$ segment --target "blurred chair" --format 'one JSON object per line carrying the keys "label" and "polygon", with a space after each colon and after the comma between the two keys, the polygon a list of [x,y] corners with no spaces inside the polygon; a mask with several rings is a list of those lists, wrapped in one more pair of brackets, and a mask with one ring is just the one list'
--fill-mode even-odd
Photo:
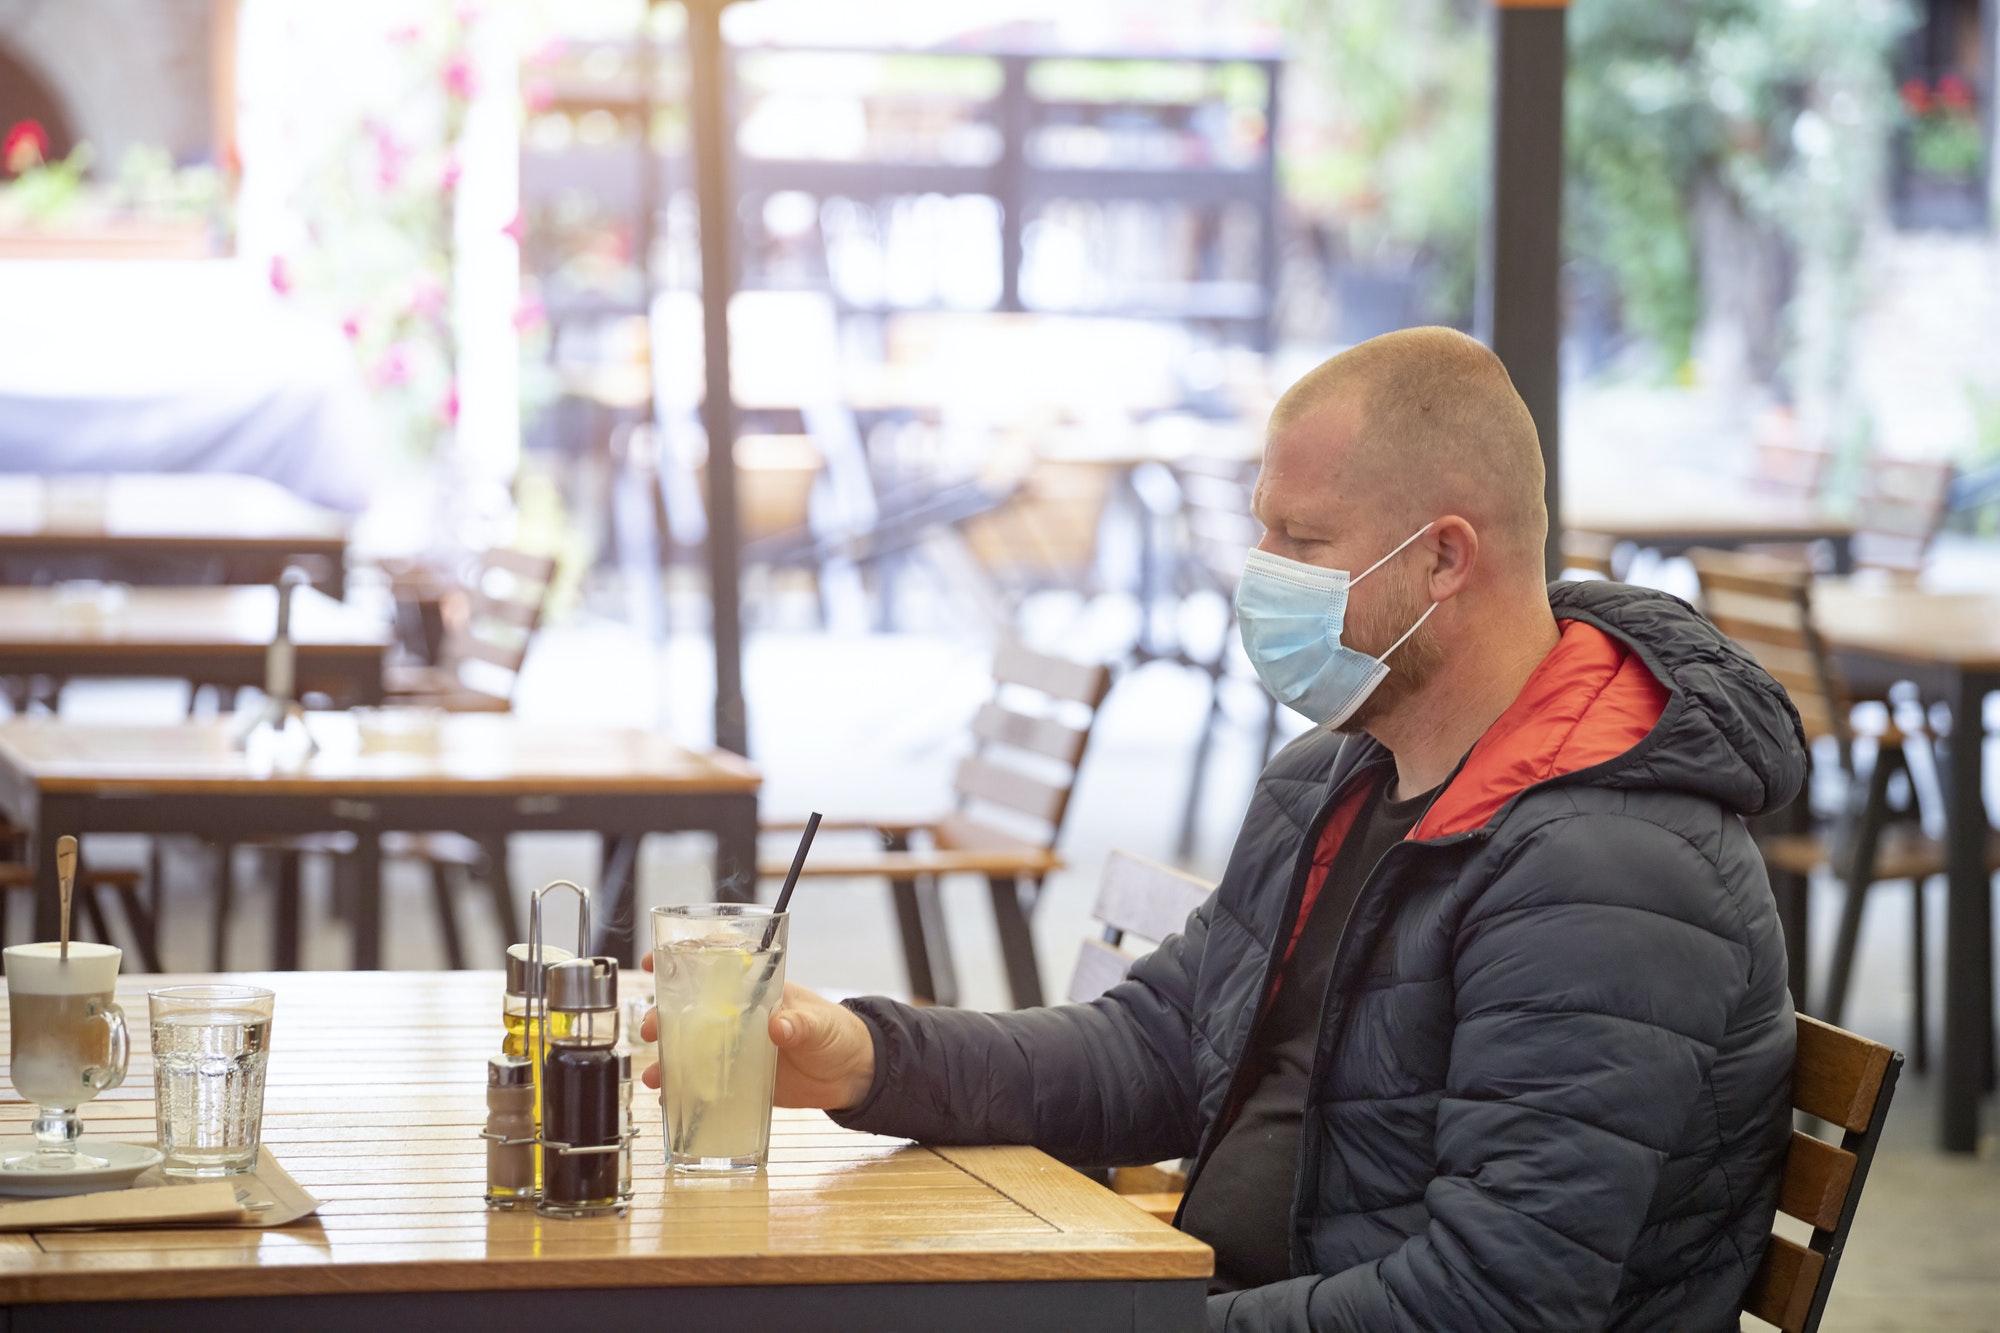
{"label": "blurred chair", "polygon": [[[84,858],[79,844],[73,906],[80,906],[99,942],[116,943],[101,901],[101,893],[108,892],[118,899],[141,971],[160,972],[157,913],[144,892],[146,877],[137,870],[92,868]],[[27,861],[27,831],[0,821],[0,935],[5,935],[7,903],[16,891],[31,899],[36,889],[36,875]]]}
{"label": "blurred chair", "polygon": [[439,661],[433,665],[392,665],[384,670],[387,705],[436,707],[450,712],[510,712],[513,687],[547,605],[557,564],[554,559],[496,547],[480,556],[470,578],[463,586],[443,591],[441,611],[444,632]]}
{"label": "blurred chair", "polygon": [[[883,850],[864,856],[819,855],[807,860],[803,874],[822,877],[881,877],[890,881],[912,993],[920,1001],[953,1005],[957,994],[938,886],[946,875],[975,874],[986,877],[1012,1003],[1018,1008],[1041,1005],[1043,998],[1030,921],[1045,878],[1064,864],[1055,850],[1096,714],[1112,683],[1109,670],[1008,645],[999,652],[994,665],[995,694],[972,719],[975,751],[960,762],[954,781],[955,810],[937,820],[839,819],[825,821],[823,829],[871,830],[879,837]],[[789,857],[760,863],[759,877],[782,878],[789,866]],[[767,831],[798,827],[796,823],[766,823]]]}
{"label": "blurred chair", "polygon": [[1778,1203],[1779,1211],[1814,1228],[1806,1246],[1773,1233],[1744,1298],[1743,1311],[1777,1326],[1784,1333],[1811,1333],[1818,1329],[1887,1117],[1904,1058],[1898,1052],[1807,1016],[1799,1014],[1792,1097],[1794,1109],[1840,1130],[1839,1146],[1795,1129],[1786,1158]]}
{"label": "blurred chair", "polygon": [[1084,591],[1091,585],[1100,528],[1117,470],[1103,463],[1039,460],[1005,502],[989,512],[969,519],[960,526],[967,546],[996,582],[1018,596],[1049,587]]}
{"label": "blurred chair", "polygon": [[[1156,944],[1181,931],[1190,915],[1210,896],[1213,887],[1187,874],[1123,851],[1113,851],[1106,860],[1092,914],[1103,926],[1100,937],[1085,937],[1065,996],[1072,1003],[1089,1003],[1122,981],[1139,956],[1128,947],[1133,935]],[[1187,1184],[1183,1164],[1171,1162],[1112,1168],[1108,1179],[1113,1190],[1161,1220],[1171,1222]]]}
{"label": "blurred chair", "polygon": [[[1207,593],[1221,598],[1228,611],[1212,656],[1192,655],[1183,639],[1170,659],[1204,672],[1210,684],[1209,704],[1193,759],[1176,845],[1176,856],[1186,860],[1194,854],[1200,808],[1215,736],[1223,722],[1222,685],[1239,655],[1235,653],[1237,623],[1233,601],[1248,552],[1261,540],[1263,530],[1250,511],[1259,464],[1258,460],[1188,459],[1175,464],[1171,472],[1180,492],[1179,557],[1176,563],[1177,592],[1183,597]],[[1278,702],[1257,682],[1264,706],[1258,766],[1269,759],[1278,738]]]}
{"label": "blurred chair", "polygon": [[1618,581],[1614,560],[1617,544],[1616,539],[1605,534],[1567,529],[1561,536],[1561,549],[1565,574],[1576,572],[1607,581]]}
{"label": "blurred chair", "polygon": [[[1831,869],[1847,890],[1826,992],[1816,1007],[1831,1023],[1840,1020],[1851,979],[1868,889],[1881,879],[1912,882],[1913,1055],[1920,1070],[1926,1064],[1927,984],[1923,882],[1945,871],[1943,844],[1924,834],[1906,746],[1925,742],[1923,735],[1906,736],[1889,717],[1874,737],[1875,758],[1865,773],[1858,771],[1853,701],[1812,619],[1810,570],[1752,554],[1696,550],[1689,555],[1700,579],[1705,609],[1717,627],[1749,651],[1785,689],[1799,712],[1809,744],[1830,737],[1846,782],[1842,808],[1818,829],[1765,835],[1758,841],[1768,867],[1787,876],[1802,893],[1804,878],[1822,867]],[[2000,869],[2000,839],[1992,839],[1988,869]],[[1794,936],[1787,945],[1803,951],[1806,941]]]}
{"label": "blurred chair", "polygon": [[1931,546],[1947,515],[1954,476],[1953,464],[1945,461],[1877,458],[1869,464],[1860,497],[1852,546],[1856,568],[1881,570],[1900,578],[1913,579],[1923,571]]}

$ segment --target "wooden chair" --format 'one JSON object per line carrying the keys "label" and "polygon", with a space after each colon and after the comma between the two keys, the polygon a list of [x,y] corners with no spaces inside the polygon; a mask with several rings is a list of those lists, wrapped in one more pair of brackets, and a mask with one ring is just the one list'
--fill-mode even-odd
{"label": "wooden chair", "polygon": [[[1065,996],[1071,1002],[1084,1003],[1095,999],[1122,981],[1139,956],[1125,946],[1130,935],[1156,944],[1181,931],[1187,919],[1209,896],[1213,887],[1185,873],[1119,850],[1107,858],[1092,915],[1104,925],[1099,938],[1085,937]],[[1186,1172],[1178,1162],[1113,1168],[1108,1179],[1112,1188],[1129,1202],[1161,1220],[1172,1222],[1186,1187]]]}
{"label": "wooden chair", "polygon": [[[825,821],[823,829],[873,830],[884,850],[854,858],[824,852],[808,860],[803,874],[824,877],[880,877],[890,880],[912,995],[920,1001],[952,1005],[957,995],[938,894],[939,880],[954,874],[978,874],[987,879],[1011,996],[1016,1008],[1041,1005],[1043,996],[1030,927],[1031,914],[1046,876],[1064,864],[1055,850],[1092,724],[1112,681],[1108,667],[1087,665],[1009,645],[1001,650],[994,665],[995,695],[972,719],[975,752],[960,762],[954,781],[955,810],[936,820],[839,819]],[[788,856],[760,863],[759,877],[781,878],[790,865]],[[795,822],[766,824],[766,830],[797,829]]]}
{"label": "wooden chair", "polygon": [[[1848,889],[1825,995],[1816,1009],[1830,1021],[1839,1021],[1850,982],[1868,889],[1878,880],[1909,879],[1913,886],[1912,922],[1913,1052],[1919,1070],[1925,1066],[1927,1016],[1923,881],[1945,872],[1944,846],[1922,832],[1905,746],[1925,739],[1905,736],[1891,718],[1876,737],[1876,759],[1865,775],[1857,774],[1854,755],[1853,700],[1813,620],[1809,569],[1751,554],[1696,550],[1688,555],[1700,579],[1707,612],[1718,628],[1749,650],[1787,691],[1800,714],[1809,743],[1832,736],[1849,786],[1844,810],[1825,828],[1769,834],[1758,841],[1768,867],[1783,876],[1796,898],[1787,945],[1794,950],[1794,978],[1803,990],[1803,898],[1805,877],[1823,866],[1834,868]],[[1894,779],[1903,774],[1910,795],[1900,807],[1893,801]],[[1989,867],[2000,869],[2000,839],[1989,849]],[[1805,995],[1794,995],[1801,1008],[1809,1007]]]}
{"label": "wooden chair", "polygon": [[466,586],[445,593],[441,609],[445,630],[439,663],[432,665],[399,665],[386,668],[384,680],[387,704],[436,707],[453,712],[510,712],[513,688],[535,632],[542,621],[557,565],[552,558],[497,548],[483,554]]}
{"label": "wooden chair", "polygon": [[1774,1233],[1770,1241],[1744,1298],[1743,1311],[1777,1326],[1786,1333],[1809,1333],[1818,1328],[1887,1116],[1904,1058],[1899,1052],[1800,1014],[1792,1102],[1795,1109],[1839,1129],[1839,1145],[1795,1130],[1783,1174],[1778,1211],[1813,1226],[1810,1242],[1803,1246]]}
{"label": "wooden chair", "polygon": [[[162,972],[159,953],[157,915],[143,892],[145,876],[137,870],[93,868],[83,859],[80,847],[75,882],[78,893],[75,898],[96,937],[106,943],[116,942],[100,899],[104,891],[119,899],[140,966],[137,970]],[[36,889],[36,875],[26,861],[26,831],[0,821],[0,935],[5,933],[5,906],[8,895],[17,892],[32,895]]]}
{"label": "wooden chair", "polygon": [[1948,513],[1954,468],[1948,461],[1877,458],[1869,462],[1859,502],[1852,551],[1856,568],[1886,571],[1894,577],[1913,579],[1922,572],[1931,546]]}
{"label": "wooden chair", "polygon": [[1575,571],[1608,581],[1618,581],[1614,560],[1617,543],[1612,537],[1599,533],[1576,530],[1565,530],[1561,538],[1561,548],[1565,572]]}
{"label": "wooden chair", "polygon": [[[1209,678],[1210,702],[1193,758],[1175,849],[1182,860],[1193,857],[1201,802],[1216,734],[1223,723],[1222,681],[1229,676],[1236,636],[1234,597],[1247,554],[1262,537],[1263,529],[1250,512],[1260,461],[1192,458],[1177,463],[1170,469],[1181,494],[1176,591],[1182,598],[1203,593],[1220,595],[1229,609],[1213,656],[1195,656],[1182,641],[1166,659],[1201,671]],[[1259,752],[1260,760],[1268,760],[1278,740],[1278,702],[1259,686],[1266,708]],[[1142,634],[1139,653],[1142,662],[1155,654]]]}

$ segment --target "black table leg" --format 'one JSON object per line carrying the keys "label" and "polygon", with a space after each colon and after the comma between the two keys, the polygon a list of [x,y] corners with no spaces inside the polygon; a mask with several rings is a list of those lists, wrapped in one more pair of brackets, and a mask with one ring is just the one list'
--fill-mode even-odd
{"label": "black table leg", "polygon": [[356,888],[354,918],[352,924],[354,969],[359,970],[379,970],[382,965],[382,868],[379,833],[373,828],[355,828],[357,841],[354,853]]}
{"label": "black table leg", "polygon": [[613,957],[626,966],[636,966],[636,864],[641,838],[636,834],[602,834],[602,867],[597,898],[601,915],[598,922],[594,947],[602,955]]}
{"label": "black table leg", "polygon": [[1988,823],[1983,798],[1984,695],[2000,681],[1961,669],[1950,677],[1948,695],[1952,721],[1945,786],[1947,887],[1940,1146],[1944,1151],[1970,1153],[1977,1148],[1980,1104],[1987,1087],[1992,1044],[1993,977],[1991,889],[1984,862]]}

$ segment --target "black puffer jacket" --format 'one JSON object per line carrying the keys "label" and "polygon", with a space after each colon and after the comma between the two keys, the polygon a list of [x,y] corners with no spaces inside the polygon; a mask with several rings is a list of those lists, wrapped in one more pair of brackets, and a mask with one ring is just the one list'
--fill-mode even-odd
{"label": "black puffer jacket", "polygon": [[[1770,1228],[1785,1145],[1795,1026],[1775,909],[1761,861],[1739,817],[1788,803],[1806,773],[1799,719],[1777,684],[1681,601],[1602,582],[1551,588],[1563,641],[1475,748],[1414,832],[1375,865],[1337,949],[1301,1143],[1290,1281],[1211,1299],[1210,1325],[1230,1329],[1730,1329]],[[998,1015],[915,1009],[876,999],[852,1002],[876,1035],[877,1082],[843,1123],[931,1142],[1031,1142],[1079,1166],[1204,1155],[1215,1139],[1299,898],[1319,829],[1340,793],[1388,759],[1378,744],[1315,732],[1286,748],[1263,774],[1221,885],[1185,926],[1098,1002]]]}

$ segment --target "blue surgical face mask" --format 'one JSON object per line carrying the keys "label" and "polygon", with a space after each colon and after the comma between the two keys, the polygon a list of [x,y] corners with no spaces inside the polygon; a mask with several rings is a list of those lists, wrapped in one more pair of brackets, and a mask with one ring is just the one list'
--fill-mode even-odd
{"label": "blue surgical face mask", "polygon": [[1420,537],[1432,525],[1428,523],[1360,574],[1318,567],[1254,549],[1250,552],[1234,601],[1244,647],[1259,676],[1276,698],[1311,720],[1336,730],[1343,726],[1388,675],[1387,657],[1411,637],[1437,607],[1435,601],[1381,658],[1370,657],[1340,642],[1350,589]]}

